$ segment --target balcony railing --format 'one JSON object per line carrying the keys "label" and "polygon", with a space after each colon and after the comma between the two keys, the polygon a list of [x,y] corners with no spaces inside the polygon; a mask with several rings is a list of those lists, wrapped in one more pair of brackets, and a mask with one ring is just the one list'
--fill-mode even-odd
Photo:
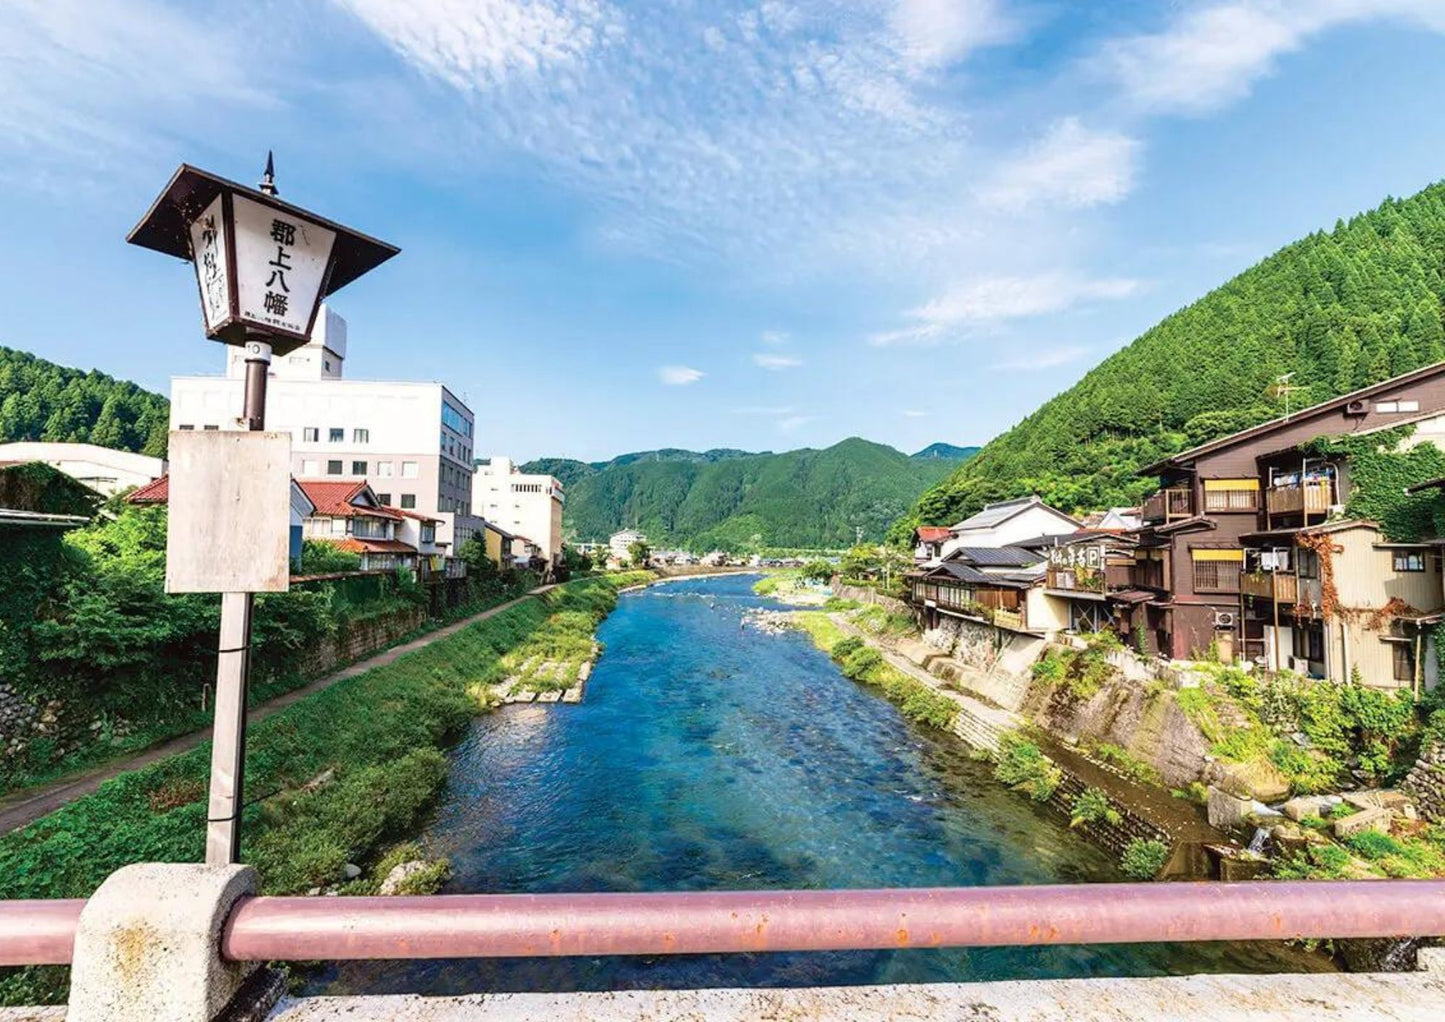
{"label": "balcony railing", "polygon": [[1192,490],[1187,487],[1172,487],[1159,490],[1144,501],[1144,519],[1151,522],[1168,521],[1190,517],[1193,513]]}
{"label": "balcony railing", "polygon": [[1290,572],[1275,571],[1244,574],[1240,576],[1240,592],[1244,595],[1269,599],[1279,602],[1294,603],[1298,602],[1298,577]]}
{"label": "balcony railing", "polygon": [[1258,511],[1259,494],[1257,489],[1206,489],[1204,496],[1204,511],[1212,512]]}
{"label": "balcony railing", "polygon": [[1106,586],[1104,572],[1096,568],[1072,567],[1074,568],[1049,568],[1045,585],[1052,589],[1093,593],[1104,593]]}
{"label": "balcony railing", "polygon": [[1328,480],[1317,480],[1299,485],[1270,487],[1266,494],[1266,509],[1271,514],[1326,515],[1334,502],[1332,483]]}

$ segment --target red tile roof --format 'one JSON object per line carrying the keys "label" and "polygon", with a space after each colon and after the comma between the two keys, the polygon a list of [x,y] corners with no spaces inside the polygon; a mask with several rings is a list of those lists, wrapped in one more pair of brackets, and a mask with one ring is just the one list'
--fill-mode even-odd
{"label": "red tile roof", "polygon": [[128,495],[126,499],[129,503],[138,504],[164,504],[168,502],[168,476],[163,476],[150,483],[138,488]]}
{"label": "red tile roof", "polygon": [[951,535],[951,530],[947,527],[920,526],[915,530],[921,542],[935,542],[948,539]]}
{"label": "red tile roof", "polygon": [[357,539],[353,537],[338,542],[329,540],[341,550],[353,553],[392,553],[416,555],[418,552],[416,548],[404,542],[396,540],[385,540]]}
{"label": "red tile roof", "polygon": [[346,518],[360,515],[392,519],[400,517],[394,508],[359,506],[352,503],[367,486],[365,481],[353,482],[310,480],[297,480],[298,485],[315,506],[317,516]]}
{"label": "red tile roof", "polygon": [[394,514],[433,524],[442,524],[443,520],[426,515],[410,510],[388,506],[386,510]]}

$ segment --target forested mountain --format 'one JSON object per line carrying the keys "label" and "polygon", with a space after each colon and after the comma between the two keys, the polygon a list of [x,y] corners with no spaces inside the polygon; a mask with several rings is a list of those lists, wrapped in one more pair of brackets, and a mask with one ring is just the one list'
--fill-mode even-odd
{"label": "forested mountain", "polygon": [[980,448],[975,446],[963,447],[941,442],[937,442],[911,455],[915,459],[942,459],[956,461],[964,461],[978,452]]}
{"label": "forested mountain", "polygon": [[27,353],[0,347],[0,442],[28,440],[89,442],[109,447],[161,456],[165,454],[168,417],[168,400],[132,384],[94,371],[86,372],[56,365]]}
{"label": "forested mountain", "polygon": [[654,546],[684,545],[696,549],[744,549],[755,545],[777,547],[840,547],[851,545],[860,526],[866,538],[880,539],[888,525],[924,490],[952,468],[955,462],[940,458],[913,459],[889,447],[853,438],[826,449],[754,454],[737,451],[682,452],[664,451],[625,456],[595,465],[564,459],[541,459],[522,466],[524,471],[550,471],[568,487],[564,522],[568,533],[581,540],[599,540],[628,525],[645,531]]}
{"label": "forested mountain", "polygon": [[990,501],[1034,493],[1068,511],[1136,502],[1154,486],[1133,473],[1159,457],[1283,414],[1283,401],[1274,388],[1279,376],[1291,372],[1289,402],[1296,409],[1445,358],[1442,300],[1445,296],[1445,185],[1443,181],[1406,200],[1389,199],[1376,209],[1293,243],[1147,331],[995,440],[924,496],[892,529],[889,537],[902,541],[916,523],[951,524]]}

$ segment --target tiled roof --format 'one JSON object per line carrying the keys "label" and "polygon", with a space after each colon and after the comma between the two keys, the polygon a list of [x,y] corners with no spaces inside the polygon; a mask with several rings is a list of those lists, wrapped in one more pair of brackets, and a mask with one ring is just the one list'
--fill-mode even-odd
{"label": "tiled roof", "polygon": [[949,555],[948,560],[956,560],[980,566],[991,567],[1019,567],[1036,564],[1045,559],[1043,555],[1014,545],[994,548],[966,547],[957,548]]}
{"label": "tiled roof", "polygon": [[127,496],[126,501],[133,504],[164,504],[168,502],[168,474],[138,488]]}
{"label": "tiled roof", "polygon": [[354,482],[311,480],[298,480],[298,485],[316,507],[316,515],[323,517],[345,517],[363,516],[396,519],[401,516],[395,508],[359,506],[352,502],[367,486],[366,481]]}
{"label": "tiled roof", "polygon": [[914,531],[921,542],[936,542],[946,540],[951,536],[951,530],[945,526],[920,526]]}
{"label": "tiled roof", "polygon": [[393,514],[433,524],[441,524],[443,520],[411,510],[387,506],[386,510]]}
{"label": "tiled roof", "polygon": [[418,552],[416,548],[404,542],[396,540],[385,540],[359,539],[353,537],[334,543],[338,548],[346,552],[359,553],[393,553],[414,555]]}

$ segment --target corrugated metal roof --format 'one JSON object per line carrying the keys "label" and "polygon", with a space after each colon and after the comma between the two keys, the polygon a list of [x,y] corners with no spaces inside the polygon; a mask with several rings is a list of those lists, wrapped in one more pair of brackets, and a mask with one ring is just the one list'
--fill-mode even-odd
{"label": "corrugated metal roof", "polygon": [[949,556],[948,560],[958,560],[980,566],[995,567],[1019,567],[1041,563],[1045,558],[1042,554],[1016,546],[1005,546],[995,548],[961,547],[953,551]]}

